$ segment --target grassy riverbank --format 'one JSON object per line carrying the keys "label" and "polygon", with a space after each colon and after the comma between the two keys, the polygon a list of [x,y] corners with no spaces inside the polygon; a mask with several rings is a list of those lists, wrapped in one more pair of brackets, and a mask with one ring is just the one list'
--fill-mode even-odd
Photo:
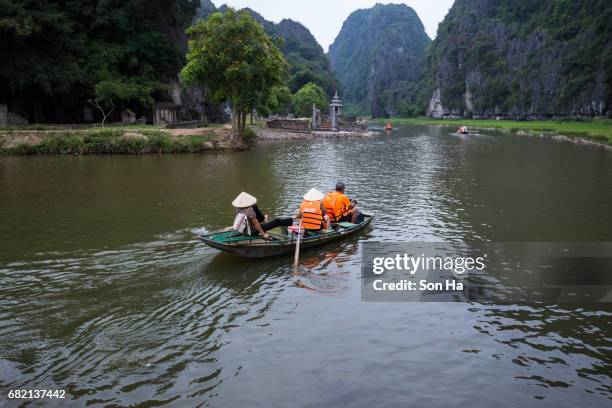
{"label": "grassy riverbank", "polygon": [[0,133],[0,153],[7,154],[32,155],[39,154],[136,154],[159,153],[197,153],[215,149],[218,144],[217,135],[211,131],[202,131],[198,134],[174,135],[167,131],[138,129],[131,128],[128,132],[124,129],[44,131],[16,131]]}
{"label": "grassy riverbank", "polygon": [[548,133],[570,137],[581,137],[602,143],[612,145],[612,119],[597,119],[586,121],[521,121],[497,120],[443,119],[421,118],[394,118],[389,120],[385,119],[374,119],[373,122],[385,123],[390,121],[394,124],[421,125],[438,125],[459,126],[464,125],[469,127],[482,128],[496,128],[512,132],[525,131],[529,132]]}

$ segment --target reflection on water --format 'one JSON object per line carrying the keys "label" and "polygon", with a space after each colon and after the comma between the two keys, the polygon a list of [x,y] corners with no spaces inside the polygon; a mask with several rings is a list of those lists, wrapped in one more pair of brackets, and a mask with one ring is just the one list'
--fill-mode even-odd
{"label": "reflection on water", "polygon": [[[381,405],[445,406],[513,406],[534,404],[608,406],[612,395],[610,340],[612,308],[604,305],[573,307],[428,303],[361,303],[360,298],[360,240],[390,241],[612,241],[612,154],[593,147],[491,133],[461,139],[442,127],[415,127],[366,139],[306,141],[264,144],[249,152],[234,154],[128,157],[0,157],[0,390],[23,388],[66,389],[75,405],[216,406]],[[358,237],[302,252],[299,274],[294,277],[291,256],[249,261],[217,252],[194,241],[196,228],[216,229],[232,222],[230,202],[242,189],[258,195],[260,206],[272,216],[295,213],[301,195],[311,187],[330,188],[341,179],[363,208],[376,214],[375,227]]]}

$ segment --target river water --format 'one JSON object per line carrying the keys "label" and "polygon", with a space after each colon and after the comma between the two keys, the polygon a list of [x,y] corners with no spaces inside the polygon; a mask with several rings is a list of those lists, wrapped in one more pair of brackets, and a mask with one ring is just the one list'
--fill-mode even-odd
{"label": "river water", "polygon": [[[360,241],[612,241],[612,152],[598,147],[492,132],[466,137],[452,136],[448,127],[408,127],[365,139],[331,139],[260,144],[251,152],[192,155],[0,157],[0,406],[11,389],[63,389],[70,400],[43,402],[60,406],[273,406],[408,406],[423,407],[610,406],[612,398],[612,307],[605,305],[484,305],[476,303],[365,303],[360,297]],[[292,214],[309,188],[329,189],[338,179],[347,183],[347,193],[376,215],[374,228],[355,238],[302,252],[303,281],[314,290],[296,286],[288,257],[250,261],[223,254],[196,242],[195,233],[227,226],[232,222],[231,200],[243,189],[259,197],[260,207],[272,215]]]}

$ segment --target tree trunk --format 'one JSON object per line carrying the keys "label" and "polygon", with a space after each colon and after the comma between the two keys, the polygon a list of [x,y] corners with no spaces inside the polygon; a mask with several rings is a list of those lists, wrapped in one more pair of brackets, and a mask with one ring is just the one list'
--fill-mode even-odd
{"label": "tree trunk", "polygon": [[244,112],[243,110],[241,135],[244,139],[244,137],[246,133],[246,128],[247,114],[246,109]]}
{"label": "tree trunk", "polygon": [[239,133],[240,125],[239,123],[240,119],[240,114],[236,106],[234,105],[232,109],[232,126],[234,133]]}

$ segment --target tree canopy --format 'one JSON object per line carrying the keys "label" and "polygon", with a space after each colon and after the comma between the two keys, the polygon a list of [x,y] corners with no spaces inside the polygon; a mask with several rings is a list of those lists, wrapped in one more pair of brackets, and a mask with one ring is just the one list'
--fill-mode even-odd
{"label": "tree canopy", "polygon": [[176,75],[184,61],[179,39],[172,37],[175,32],[181,33],[196,11],[199,0],[148,1],[134,0],[97,2],[89,0],[52,1],[48,0],[0,0],[0,102],[22,104],[25,111],[34,103],[43,104],[40,116],[33,119],[40,121],[53,120],[51,112],[64,111],[68,116],[61,120],[79,121],[80,117],[70,117],[70,112],[81,112],[88,99],[103,99],[128,100],[137,106],[146,107],[152,103],[154,94],[163,92],[163,84]]}
{"label": "tree canopy", "polygon": [[264,31],[261,25],[246,12],[237,12],[230,8],[223,13],[213,13],[207,20],[199,22],[187,31],[190,38],[188,45],[187,64],[181,72],[182,79],[188,84],[207,86],[215,99],[219,101],[230,101],[232,106],[235,129],[241,137],[245,135],[246,115],[255,108],[267,105],[274,88],[284,84],[287,65],[280,51],[272,40]]}
{"label": "tree canopy", "polygon": [[327,95],[323,89],[314,83],[308,83],[293,95],[293,105],[295,113],[301,116],[310,116],[312,112],[312,106],[314,102],[318,109],[324,110],[328,103]]}

